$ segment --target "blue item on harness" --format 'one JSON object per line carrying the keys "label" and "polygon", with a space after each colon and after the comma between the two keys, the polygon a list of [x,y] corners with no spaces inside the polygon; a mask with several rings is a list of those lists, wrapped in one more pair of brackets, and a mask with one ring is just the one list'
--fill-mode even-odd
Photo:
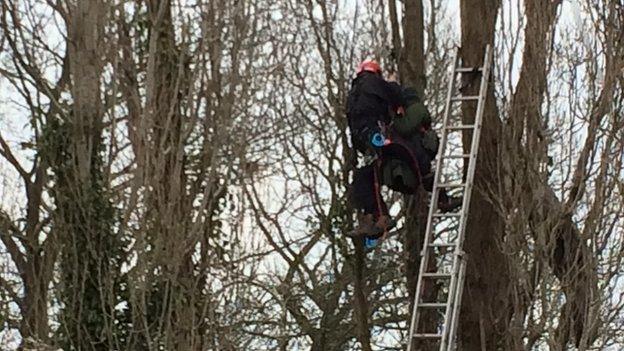
{"label": "blue item on harness", "polygon": [[379,240],[374,238],[368,237],[366,237],[364,243],[365,249],[369,250],[375,248],[377,245]]}
{"label": "blue item on harness", "polygon": [[371,140],[371,142],[374,146],[379,147],[383,147],[385,144],[386,139],[385,138],[381,133],[377,132],[378,133],[373,134]]}

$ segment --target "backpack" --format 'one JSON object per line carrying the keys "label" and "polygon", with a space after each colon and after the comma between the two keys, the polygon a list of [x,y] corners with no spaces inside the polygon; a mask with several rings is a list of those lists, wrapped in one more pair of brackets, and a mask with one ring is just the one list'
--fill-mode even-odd
{"label": "backpack", "polygon": [[392,190],[407,194],[413,194],[416,190],[419,182],[409,167],[404,161],[397,159],[388,159],[390,160],[385,160],[381,171],[381,182]]}
{"label": "backpack", "polygon": [[[403,91],[403,97],[406,103],[404,116],[394,117],[392,126],[393,132],[395,132],[409,143],[414,144],[421,145],[431,160],[435,158],[437,154],[439,146],[439,139],[436,132],[430,128],[432,120],[429,112],[427,108],[419,98],[414,89],[406,87]],[[384,161],[381,172],[382,183],[392,189],[399,192],[409,194],[414,193],[420,182],[413,173],[408,165],[403,160],[397,159],[389,159]]]}

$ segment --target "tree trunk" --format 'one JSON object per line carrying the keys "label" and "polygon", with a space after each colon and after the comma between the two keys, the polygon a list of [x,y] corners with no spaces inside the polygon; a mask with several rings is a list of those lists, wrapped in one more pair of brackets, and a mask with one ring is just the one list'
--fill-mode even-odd
{"label": "tree trunk", "polygon": [[60,120],[51,120],[46,127],[50,165],[55,177],[53,191],[56,208],[53,232],[62,236],[61,272],[63,313],[61,319],[64,342],[68,347],[83,350],[109,350],[115,348],[117,335],[113,329],[122,326],[114,323],[115,316],[114,307],[118,302],[115,292],[119,272],[121,244],[113,233],[114,211],[110,203],[103,180],[102,153],[103,110],[100,85],[103,68],[104,23],[108,13],[108,7],[106,3],[81,1],[70,7],[70,14],[67,19],[68,35],[67,47],[71,79],[72,110]]}
{"label": "tree trunk", "polygon": [[[522,335],[510,337],[509,324],[512,317],[521,323],[528,300],[514,307],[511,292],[515,283],[510,276],[510,258],[501,252],[500,247],[504,233],[503,218],[489,200],[490,188],[516,181],[512,175],[504,172],[523,169],[525,185],[521,186],[529,203],[540,204],[530,217],[524,227],[547,229],[534,235],[547,237],[535,240],[553,243],[544,246],[551,251],[553,271],[563,284],[567,302],[563,309],[560,328],[567,331],[559,331],[563,339],[579,339],[582,333],[582,325],[589,302],[590,292],[595,283],[584,267],[589,265],[587,251],[579,239],[579,233],[570,216],[565,214],[559,201],[539,172],[539,167],[546,159],[546,142],[542,134],[544,124],[540,112],[546,87],[547,65],[556,10],[560,2],[525,2],[525,13],[527,20],[522,66],[507,125],[501,123],[491,83],[488,92],[472,201],[464,249],[468,254],[468,267],[460,323],[460,339],[464,350],[490,349],[522,345]],[[464,66],[473,67],[482,65],[485,46],[493,43],[499,1],[462,0],[461,5],[462,47],[461,54]],[[462,108],[464,124],[472,123],[476,110],[476,103],[463,103]],[[479,87],[468,79],[464,81],[463,95],[476,95]],[[501,193],[503,203],[509,203],[515,200]],[[464,136],[464,146],[471,136],[467,132]],[[558,219],[552,222],[553,213]]]}
{"label": "tree trunk", "polygon": [[[420,97],[424,99],[424,93],[426,86],[426,78],[424,48],[424,17],[422,0],[405,0],[404,5],[404,13],[402,21],[404,35],[402,42],[403,46],[397,47],[401,43],[395,11],[396,11],[393,0],[390,10],[395,46],[395,51],[398,51],[398,57],[401,82],[404,86],[409,86],[415,88]],[[419,270],[420,266],[420,255],[426,229],[428,209],[428,199],[430,195],[426,192],[421,187],[415,196],[405,196],[404,203],[406,207],[406,219],[403,239],[405,251],[405,271],[409,303],[408,326],[411,320],[411,314],[413,310]],[[425,285],[424,289],[428,291],[431,287]],[[424,346],[414,344],[417,349]]]}
{"label": "tree trunk", "polygon": [[24,339],[31,337],[43,342],[48,342],[49,337],[48,314],[48,287],[51,280],[57,250],[53,249],[49,244],[55,240],[48,238],[41,246],[38,239],[42,226],[40,216],[43,186],[47,179],[47,166],[45,161],[41,161],[35,173],[35,180],[31,182],[25,178],[25,185],[28,202],[27,209],[25,235],[29,240],[30,244],[25,247],[27,262],[27,270],[22,274],[24,283],[23,314],[23,321],[21,325],[20,332]]}
{"label": "tree trunk", "polygon": [[362,241],[353,241],[356,246],[354,273],[355,271],[354,288],[354,310],[356,325],[356,332],[357,338],[361,345],[363,351],[371,351],[370,329],[368,321],[369,313],[368,298],[364,271],[366,270],[365,253]]}
{"label": "tree trunk", "polygon": [[[403,40],[399,37],[399,33],[395,6],[391,6],[391,18],[393,30],[393,39],[398,56],[401,83],[405,86],[415,87],[421,97],[424,96],[425,83],[423,30],[424,25],[422,0],[406,0],[403,19]],[[427,206],[428,194],[421,189],[416,196],[406,196],[404,201],[407,208],[407,215],[404,233],[405,257],[405,266],[411,312],[417,282],[420,258],[420,251],[426,226]]]}
{"label": "tree trunk", "polygon": [[[494,172],[497,161],[498,139],[501,133],[493,88],[490,83],[487,95],[487,103],[484,112],[478,162],[475,173],[475,180],[466,232],[464,249],[468,256],[465,286],[461,309],[459,336],[463,350],[495,350],[497,341],[505,338],[505,322],[508,318],[508,301],[510,280],[506,264],[506,258],[496,245],[503,233],[503,222],[496,210],[488,199],[485,191],[490,184],[499,184],[498,172]],[[473,67],[482,66],[486,46],[494,43],[495,25],[500,4],[500,0],[462,0],[461,5],[461,57],[463,66]],[[464,103],[462,107],[463,123],[468,124],[473,123],[476,112],[476,103]],[[465,89],[461,92],[465,95],[478,95],[479,79],[472,81],[464,80]],[[467,132],[463,137],[464,152],[469,153],[471,136]]]}
{"label": "tree trunk", "polygon": [[422,98],[426,87],[426,78],[424,48],[424,16],[422,0],[405,0],[405,12],[403,18],[404,48],[400,57],[403,62],[404,72],[400,72],[404,84],[412,86],[416,89]]}

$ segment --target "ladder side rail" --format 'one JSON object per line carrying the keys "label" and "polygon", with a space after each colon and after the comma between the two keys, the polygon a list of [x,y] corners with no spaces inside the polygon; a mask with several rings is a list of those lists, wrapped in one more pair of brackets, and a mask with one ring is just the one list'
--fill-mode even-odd
{"label": "ladder side rail", "polygon": [[[466,264],[463,250],[463,246],[470,205],[478,152],[482,122],[487,93],[492,56],[491,48],[488,44],[485,54],[479,94],[479,99],[474,124],[475,127],[473,133],[470,151],[470,156],[465,190],[460,222],[459,236],[457,240],[458,244],[455,248],[453,271],[461,270],[465,274]],[[454,339],[458,322],[461,297],[463,290],[463,283],[464,279],[461,272],[454,291],[453,301],[449,300],[449,305],[447,311],[447,315],[452,314],[449,321],[445,321],[445,325],[450,322],[448,340],[444,337],[440,349],[446,351],[443,344],[448,343],[448,349],[452,350],[455,344]],[[454,283],[452,278],[451,284]],[[457,283],[461,281],[461,285]]]}
{"label": "ladder side rail", "polygon": [[465,280],[465,274],[467,263],[467,258],[465,254],[461,257],[460,264],[460,270],[457,285],[457,290],[455,295],[455,299],[454,308],[452,312],[451,324],[449,328],[449,345],[448,350],[453,351],[457,349],[457,344],[455,340],[458,323],[458,319],[461,306],[461,302],[463,293],[463,289]]}
{"label": "ladder side rail", "polygon": [[470,150],[470,155],[466,183],[466,187],[464,197],[464,203],[462,209],[462,216],[460,222],[461,227],[459,233],[459,241],[456,250],[462,248],[467,221],[467,216],[469,211],[475,172],[479,147],[484,109],[486,101],[487,91],[491,62],[491,50],[489,44],[486,48],[486,55],[484,61],[484,65],[483,74],[481,79],[480,90],[479,94],[480,98],[478,104],[475,119],[472,140]]}
{"label": "ladder side rail", "polygon": [[453,270],[449,285],[448,295],[446,303],[447,304],[444,315],[444,320],[443,325],[442,336],[439,350],[444,351],[446,350],[450,334],[449,330],[449,326],[451,322],[451,318],[453,315],[454,301],[456,297],[457,288],[456,288],[458,277],[457,273],[455,272],[456,268],[456,258],[454,257],[453,261],[452,270]]}
{"label": "ladder side rail", "polygon": [[[465,225],[469,206],[471,189],[470,184],[470,178],[468,177],[464,191],[462,204],[458,226],[458,232],[453,254],[453,261],[451,270],[452,274],[449,284],[449,289],[443,324],[444,326],[443,333],[440,345],[440,351],[447,351],[452,343],[451,335],[453,334],[451,328],[454,323],[454,318],[460,306],[456,304],[458,295],[462,295],[459,291],[461,290],[459,283],[462,279],[460,272],[463,252],[462,245],[463,241],[462,239],[465,233]],[[469,164],[472,164],[475,152],[471,144]],[[476,124],[472,134],[476,133]]]}
{"label": "ladder side rail", "polygon": [[[470,170],[465,180],[465,185],[462,204],[458,226],[458,236],[456,240],[456,245],[453,253],[452,274],[449,284],[449,289],[446,309],[445,310],[443,326],[444,326],[439,351],[446,351],[452,348],[453,341],[451,337],[452,334],[451,327],[454,323],[455,312],[461,307],[456,304],[457,296],[461,294],[458,283],[462,278],[459,273],[461,269],[461,262],[463,251],[462,245],[470,199],[471,191],[471,183]],[[475,148],[475,137],[478,132],[479,126],[475,115],[475,120],[471,123],[472,128],[468,129],[472,131],[472,141],[470,146],[468,166],[469,170],[474,163],[473,161],[477,150]],[[481,96],[479,93],[476,100],[478,100],[477,111],[481,104]],[[469,99],[463,99],[461,95],[456,101],[466,101]],[[483,80],[481,80],[481,87],[483,84]],[[466,123],[462,120],[462,124]]]}
{"label": "ladder side rail", "polygon": [[[412,347],[414,339],[414,334],[417,332],[419,312],[418,305],[421,299],[423,287],[423,273],[425,273],[428,262],[428,244],[431,240],[431,236],[433,219],[433,215],[437,206],[434,205],[437,201],[438,196],[437,189],[443,161],[442,157],[438,157],[436,164],[436,173],[434,177],[434,183],[431,198],[431,204],[429,210],[422,253],[416,290],[414,295],[414,299],[407,351],[412,351]],[[446,150],[447,137],[447,128],[448,122],[451,112],[451,101],[455,85],[456,70],[458,62],[458,50],[456,50],[452,59],[452,69],[449,75],[448,89],[444,114],[443,123],[440,155],[443,156]]]}

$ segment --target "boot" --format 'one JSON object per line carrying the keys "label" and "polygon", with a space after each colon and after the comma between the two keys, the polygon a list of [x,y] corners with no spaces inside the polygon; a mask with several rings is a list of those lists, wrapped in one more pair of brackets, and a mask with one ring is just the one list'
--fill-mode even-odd
{"label": "boot", "polygon": [[440,189],[438,197],[438,208],[441,212],[446,213],[451,212],[461,206],[463,201],[461,197],[453,197],[448,195],[445,189]]}
{"label": "boot", "polygon": [[368,252],[376,248],[379,243],[386,238],[389,231],[396,226],[396,221],[387,215],[381,215],[375,224],[375,229],[380,231],[378,235],[366,236],[364,239],[364,245],[366,252]]}
{"label": "boot", "polygon": [[353,230],[345,234],[350,237],[365,237],[369,236],[373,237],[383,235],[383,230],[379,227],[377,227],[372,214],[358,214],[358,226]]}

